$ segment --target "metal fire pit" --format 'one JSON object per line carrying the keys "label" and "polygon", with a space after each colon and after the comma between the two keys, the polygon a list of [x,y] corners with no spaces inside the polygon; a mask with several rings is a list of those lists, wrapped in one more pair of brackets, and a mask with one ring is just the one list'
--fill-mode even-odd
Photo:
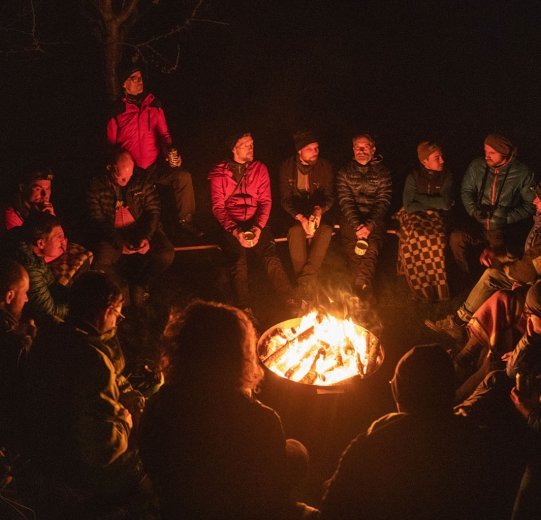
{"label": "metal fire pit", "polygon": [[[380,343],[379,338],[365,328],[359,325],[353,325],[357,333],[363,335],[366,339],[366,354],[364,363],[357,362],[357,373],[352,376],[335,383],[320,383],[316,384],[305,381],[310,378],[303,377],[300,381],[296,381],[274,370],[269,365],[285,352],[288,348],[287,344],[294,342],[295,339],[302,337],[305,333],[310,331],[311,326],[306,330],[300,330],[300,326],[302,318],[294,318],[279,323],[270,328],[262,334],[258,342],[257,349],[259,359],[265,369],[281,379],[308,388],[316,388],[320,394],[327,392],[333,393],[341,388],[351,384],[354,380],[367,378],[376,372],[382,364],[384,359],[384,350]],[[272,337],[279,333],[284,329],[293,329],[293,339],[288,340],[284,338],[281,347],[275,348],[271,348],[270,341]],[[314,337],[314,343],[318,339]]]}

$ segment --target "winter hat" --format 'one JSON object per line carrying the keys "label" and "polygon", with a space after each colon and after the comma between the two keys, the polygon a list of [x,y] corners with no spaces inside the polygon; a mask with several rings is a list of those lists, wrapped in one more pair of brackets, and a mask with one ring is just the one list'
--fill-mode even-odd
{"label": "winter hat", "polygon": [[225,143],[226,148],[228,152],[232,152],[231,151],[235,146],[238,141],[239,140],[243,137],[249,135],[251,135],[251,131],[244,129],[240,130],[237,130],[233,132],[226,138]]}
{"label": "winter hat", "polygon": [[393,379],[391,383],[395,399],[399,406],[401,411],[412,412],[420,412],[447,409],[451,409],[454,399],[454,372],[452,360],[440,344],[429,344],[413,347],[398,362]]}
{"label": "winter hat", "polygon": [[417,147],[417,153],[419,161],[421,162],[426,159],[433,153],[437,151],[441,151],[440,146],[432,142],[428,141],[422,141]]}
{"label": "winter hat", "polygon": [[499,153],[507,157],[516,154],[516,148],[511,141],[507,138],[501,135],[497,134],[490,134],[485,137],[484,144],[489,146]]}
{"label": "winter hat", "polygon": [[144,79],[146,71],[146,68],[141,60],[136,57],[133,58],[125,59],[119,65],[117,69],[117,74],[120,86],[122,86],[127,79],[135,72],[140,71]]}
{"label": "winter hat", "polygon": [[541,281],[537,281],[528,291],[526,297],[525,304],[527,309],[537,316],[541,318]]}
{"label": "winter hat", "polygon": [[294,145],[297,152],[309,144],[318,142],[318,138],[310,131],[298,131],[293,136]]}

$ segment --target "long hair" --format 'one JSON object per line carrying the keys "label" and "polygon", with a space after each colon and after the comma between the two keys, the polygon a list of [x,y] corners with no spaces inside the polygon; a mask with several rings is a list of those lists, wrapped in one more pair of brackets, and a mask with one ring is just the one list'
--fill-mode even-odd
{"label": "long hair", "polygon": [[182,312],[172,312],[164,333],[164,337],[168,367],[168,380],[174,384],[202,387],[211,387],[217,390],[230,391],[253,391],[263,377],[263,372],[257,361],[256,348],[256,334],[251,322],[243,312],[234,307],[219,303],[199,300],[195,300]]}

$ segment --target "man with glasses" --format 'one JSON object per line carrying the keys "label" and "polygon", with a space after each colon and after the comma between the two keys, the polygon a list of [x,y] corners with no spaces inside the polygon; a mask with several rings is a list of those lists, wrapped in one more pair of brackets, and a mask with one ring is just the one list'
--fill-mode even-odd
{"label": "man with glasses", "polygon": [[23,452],[31,461],[22,478],[25,491],[39,518],[101,518],[113,516],[117,508],[127,508],[125,514],[129,517],[141,508],[144,501],[141,488],[144,476],[137,453],[129,449],[129,439],[133,426],[133,416],[141,411],[144,401],[141,395],[132,388],[122,374],[124,367],[124,357],[116,336],[117,323],[122,314],[123,297],[121,289],[105,274],[100,272],[86,272],[73,283],[70,295],[70,310],[65,323],[58,324],[40,336],[29,356],[26,380],[24,425],[26,433]]}
{"label": "man with glasses", "polygon": [[128,61],[119,67],[118,77],[123,90],[123,96],[114,104],[112,115],[107,124],[107,139],[112,146],[119,146],[129,151],[137,167],[148,170],[153,182],[172,187],[176,201],[178,223],[180,229],[198,237],[202,237],[202,232],[192,222],[195,211],[195,200],[191,174],[181,168],[182,158],[173,144],[161,103],[153,94],[145,90],[143,68],[141,63]]}
{"label": "man with glasses", "polygon": [[[338,172],[337,181],[337,197],[342,212],[341,231],[342,243],[353,272],[353,287],[355,292],[364,299],[373,297],[373,283],[379,251],[382,245],[385,231],[385,218],[391,202],[391,176],[387,167],[383,164],[381,155],[376,155],[375,139],[368,134],[359,134],[353,137],[353,159]],[[356,248],[357,241],[365,241],[362,249]]]}

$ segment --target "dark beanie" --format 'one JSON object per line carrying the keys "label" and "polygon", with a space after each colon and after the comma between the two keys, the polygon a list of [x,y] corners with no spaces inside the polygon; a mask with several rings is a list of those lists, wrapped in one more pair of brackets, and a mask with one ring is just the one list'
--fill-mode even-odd
{"label": "dark beanie", "polygon": [[422,141],[417,147],[417,152],[419,161],[421,162],[426,159],[433,153],[437,151],[441,151],[440,146],[432,142],[428,141]]}
{"label": "dark beanie", "polygon": [[484,144],[489,146],[499,153],[505,156],[510,156],[516,154],[516,149],[512,142],[507,138],[501,135],[497,134],[488,134],[484,141]]}
{"label": "dark beanie", "polygon": [[318,142],[318,138],[314,134],[313,132],[309,131],[298,131],[293,136],[294,145],[297,152],[309,144]]}
{"label": "dark beanie", "polygon": [[537,281],[528,291],[526,297],[525,304],[528,310],[537,316],[541,318],[541,281]]}
{"label": "dark beanie", "polygon": [[228,152],[232,151],[238,141],[243,137],[251,134],[250,130],[243,129],[241,130],[237,130],[229,134],[225,141],[225,145]]}
{"label": "dark beanie", "polygon": [[122,60],[117,69],[117,74],[120,86],[122,86],[127,79],[135,72],[140,71],[144,80],[145,72],[145,67],[143,62],[138,59],[134,60],[130,59]]}
{"label": "dark beanie", "polygon": [[392,382],[394,395],[396,400],[400,407],[401,411],[412,412],[427,412],[445,409],[451,409],[454,399],[454,372],[452,360],[440,344],[429,344],[413,347],[398,362]]}

